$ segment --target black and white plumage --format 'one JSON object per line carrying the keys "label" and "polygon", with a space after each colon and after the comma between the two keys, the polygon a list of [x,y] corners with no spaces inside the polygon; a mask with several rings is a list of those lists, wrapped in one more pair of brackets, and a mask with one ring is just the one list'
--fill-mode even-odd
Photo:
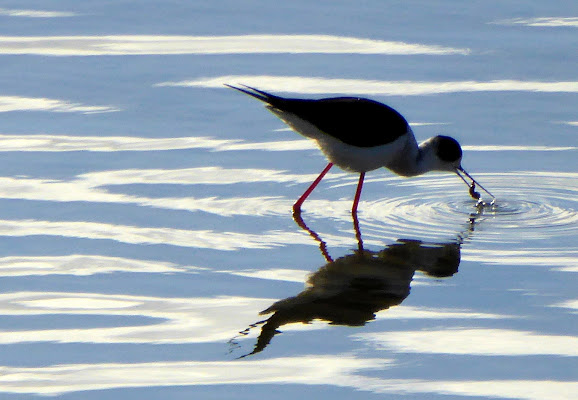
{"label": "black and white plumage", "polygon": [[225,85],[251,96],[266,103],[266,107],[294,130],[304,136],[316,141],[329,163],[314,182],[294,205],[294,211],[299,213],[301,205],[333,165],[347,171],[360,173],[360,177],[352,209],[353,214],[357,209],[365,173],[384,166],[400,176],[415,176],[431,171],[444,171],[455,172],[471,187],[476,187],[461,176],[460,171],[477,183],[461,166],[462,148],[456,140],[447,136],[436,136],[418,144],[407,121],[399,112],[384,104],[373,100],[357,97],[335,97],[316,100],[310,99],[284,98],[261,90],[246,86],[241,87]]}

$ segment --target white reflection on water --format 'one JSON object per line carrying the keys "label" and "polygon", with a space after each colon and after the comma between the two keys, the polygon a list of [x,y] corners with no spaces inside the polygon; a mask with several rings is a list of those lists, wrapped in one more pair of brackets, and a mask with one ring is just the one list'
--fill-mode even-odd
{"label": "white reflection on water", "polygon": [[533,27],[578,27],[578,17],[539,17],[535,18],[517,18],[502,20],[494,22],[494,24],[511,25],[521,25]]}
{"label": "white reflection on water", "polygon": [[392,81],[349,79],[336,79],[317,77],[256,75],[226,75],[216,77],[170,82],[162,82],[154,86],[162,86],[224,88],[225,83],[233,84],[240,83],[266,90],[307,94],[361,94],[397,95],[401,96],[464,92],[493,92],[512,91],[535,92],[561,92],[578,93],[578,81],[531,81],[509,80],[477,81],[447,81],[443,82],[421,81]]}
{"label": "white reflection on water", "polygon": [[[102,171],[79,175],[68,181],[59,181],[44,179],[0,178],[0,198],[63,202],[80,201],[84,202],[125,204],[191,212],[201,211],[224,216],[243,215],[251,216],[282,215],[289,213],[293,200],[280,197],[147,197],[130,194],[130,188],[121,188],[129,194],[109,192],[105,186],[141,184],[206,185],[221,185],[266,182],[307,184],[315,178],[315,174],[299,175],[280,170],[258,169],[229,169],[217,167],[201,167],[180,169],[143,169]],[[578,215],[571,207],[576,198],[576,173],[556,173],[528,171],[523,172],[480,175],[486,186],[493,188],[501,201],[497,209],[485,210],[483,218],[499,229],[499,240],[518,240],[520,229],[524,230],[526,239],[535,239],[568,233],[577,229]],[[462,224],[476,208],[468,203],[466,192],[455,177],[437,174],[410,179],[389,176],[371,179],[371,182],[385,182],[389,186],[422,188],[400,197],[388,196],[372,201],[364,201],[362,217],[382,239],[390,236],[396,239],[409,231],[424,237],[444,235],[454,230],[449,221]],[[307,213],[324,217],[329,214],[338,219],[349,221],[350,200],[313,200],[306,204]],[[328,178],[333,187],[355,184],[355,178],[343,173],[335,173]],[[78,222],[80,230],[91,231],[90,224]],[[275,243],[290,243],[275,236],[267,236]],[[137,227],[113,228],[116,233],[126,229],[133,232]],[[229,233],[212,235],[218,242]],[[483,240],[492,240],[492,231],[487,231]],[[517,187],[511,187],[511,179],[516,179]],[[504,236],[509,230],[513,233],[512,237]],[[51,232],[55,222],[47,225]],[[35,226],[39,227],[42,222],[38,221]],[[5,221],[9,226],[13,222]],[[175,236],[171,233],[163,236]]]}
{"label": "white reflection on water", "polygon": [[[377,313],[377,319],[392,319],[396,320],[411,319],[462,319],[466,320],[485,319],[506,319],[515,318],[514,316],[491,313],[476,312],[471,310],[449,309],[440,308],[436,309],[424,307],[417,307],[400,305]],[[416,287],[415,282],[412,281],[412,287]]]}
{"label": "white reflection on water", "polygon": [[364,389],[380,393],[399,393],[403,394],[414,393],[424,393],[481,397],[514,399],[523,400],[575,400],[575,394],[578,390],[578,382],[573,381],[533,380],[508,380],[504,379],[496,380],[458,380],[454,381],[442,380],[429,381],[425,380],[364,380]]}
{"label": "white reflection on water", "polygon": [[[241,140],[226,140],[204,137],[145,138],[141,137],[117,136],[113,137],[101,136],[78,136],[56,135],[6,135],[0,134],[0,152],[20,151],[35,152],[55,152],[78,151],[106,152],[125,151],[149,151],[172,150],[201,148],[224,151],[241,142]],[[275,141],[270,145],[275,148]]]}
{"label": "white reflection on water", "polygon": [[[222,198],[209,197],[201,198],[192,197],[172,198],[151,198],[121,194],[110,193],[103,189],[86,185],[86,182],[56,182],[44,180],[22,179],[0,178],[0,198],[60,202],[72,202],[76,201],[98,203],[130,204],[161,209],[177,210],[194,212],[201,211],[223,216],[244,215],[248,216],[285,215],[290,209],[292,202],[281,198],[271,197],[244,197]],[[340,209],[345,207],[345,202],[342,203]]]}
{"label": "white reflection on water", "polygon": [[[187,343],[226,342],[237,329],[240,321],[249,325],[257,312],[271,303],[272,299],[225,296],[210,298],[171,298],[115,294],[48,292],[16,292],[0,294],[0,315],[32,316],[37,315],[52,315],[54,320],[49,329],[11,331],[7,329],[0,331],[0,344],[10,344],[32,342],[86,343]],[[133,317],[139,316],[151,319],[149,325],[130,326],[130,319],[114,327],[89,327],[90,320],[83,319],[82,327],[72,329],[57,329],[59,315],[75,315],[79,316],[102,315]]]}
{"label": "white reflection on water", "polygon": [[480,152],[497,151],[562,151],[566,151],[577,150],[578,147],[574,146],[549,146],[515,145],[483,145],[469,146],[465,145],[467,146],[462,146],[462,149],[468,151]]}
{"label": "white reflection on water", "polygon": [[[260,234],[255,234],[236,232],[219,232],[208,230],[189,230],[169,228],[152,228],[80,221],[66,222],[31,220],[0,220],[0,236],[15,237],[44,235],[49,236],[57,236],[65,238],[101,239],[130,244],[160,244],[193,248],[201,248],[225,251],[233,251],[241,249],[269,249],[290,244],[314,245],[308,235],[300,232],[280,231],[267,231]],[[349,238],[330,237],[335,242],[345,245],[350,244]]]}
{"label": "white reflection on water", "polygon": [[129,55],[210,54],[268,54],[284,53],[367,54],[413,55],[420,54],[432,55],[469,54],[469,49],[358,38],[326,35],[279,35],[263,34],[261,35],[210,36],[125,35],[89,36],[0,36],[0,54],[28,54],[62,56]]}
{"label": "white reflection on water", "polygon": [[51,18],[72,17],[78,15],[72,12],[56,11],[35,10],[19,9],[14,9],[0,8],[0,16],[20,17],[31,18]]}
{"label": "white reflection on water", "polygon": [[260,279],[303,283],[311,272],[306,270],[284,269],[270,269],[264,270],[228,270],[216,271],[214,272],[225,273],[238,276]]}
{"label": "white reflection on water", "polygon": [[[308,139],[282,140],[259,142],[249,142],[242,139],[218,139],[211,137],[195,137],[151,138],[128,136],[79,136],[57,135],[12,135],[0,134],[0,152],[57,152],[80,151],[103,152],[136,151],[160,151],[190,149],[205,149],[213,151],[248,151],[252,150],[273,151],[293,151],[318,149],[313,141]],[[462,146],[463,150],[480,152],[499,151],[568,151],[578,149],[576,146],[544,146],[522,145],[483,145],[469,146]],[[435,125],[441,125],[445,123],[411,123],[412,126]]]}
{"label": "white reflection on water", "polygon": [[[209,184],[228,184],[260,182],[295,183],[308,183],[315,178],[317,174],[292,174],[282,170],[242,168],[241,169],[216,167],[204,167],[177,169],[138,169],[116,170],[87,173],[78,177],[90,186],[136,184]],[[332,174],[332,178],[347,175],[343,173],[338,175]]]}
{"label": "white reflection on water", "polygon": [[[216,167],[197,168],[170,170],[126,170],[98,172],[81,175],[70,181],[59,181],[40,179],[0,178],[0,198],[44,201],[67,202],[77,201],[99,203],[131,204],[162,209],[192,211],[202,211],[224,216],[241,215],[257,216],[270,215],[285,215],[290,209],[292,201],[277,197],[238,197],[226,198],[204,197],[151,198],[120,193],[111,193],[102,186],[141,184],[170,184],[181,185],[250,183],[263,182],[308,183],[314,179],[316,175],[303,175],[289,174],[279,170],[237,169],[227,169]],[[329,181],[339,177],[344,174],[333,174]],[[345,201],[337,203],[341,209],[345,206]]]}
{"label": "white reflection on water", "polygon": [[228,151],[251,150],[276,151],[285,151],[306,150],[317,149],[317,147],[312,140],[306,139],[300,140],[275,141],[267,142],[249,142],[232,144],[221,146],[213,150],[220,151]]}
{"label": "white reflection on water", "polygon": [[202,268],[186,266],[181,266],[173,263],[156,261],[94,255],[86,255],[75,254],[63,256],[13,256],[0,258],[0,277],[13,276],[56,275],[68,275],[85,276],[97,274],[121,272],[142,273],[169,273],[182,272],[193,273]]}
{"label": "white reflection on water", "polygon": [[[0,294],[0,315],[16,315],[21,316],[50,315],[53,319],[50,329],[11,331],[7,329],[0,330],[0,344],[11,344],[32,342],[87,343],[187,343],[225,342],[229,340],[232,332],[237,332],[239,326],[247,326],[252,323],[256,314],[270,305],[274,299],[224,296],[208,298],[172,298],[115,294],[51,292],[16,292]],[[428,319],[494,319],[509,318],[506,316],[455,309],[434,310],[425,308],[400,306],[395,315],[390,317],[384,314],[379,318]],[[120,322],[118,326],[110,327],[90,327],[90,320],[83,319],[82,327],[57,329],[60,315],[91,316],[117,316],[150,318],[150,324],[133,326],[128,322]],[[319,329],[328,328],[326,323],[283,325],[283,331]]]}
{"label": "white reflection on water", "polygon": [[557,250],[545,249],[517,250],[493,250],[467,249],[462,254],[462,260],[475,261],[485,264],[493,265],[534,266],[556,267],[555,270],[569,272],[578,272],[578,250],[574,249],[555,249]]}
{"label": "white reflection on water", "polygon": [[361,359],[346,355],[337,356],[307,356],[231,362],[217,361],[163,362],[126,364],[77,364],[35,368],[22,368],[0,367],[0,391],[15,393],[32,393],[50,395],[86,390],[97,390],[117,388],[161,386],[193,385],[290,384],[319,385],[333,385],[349,387],[357,387],[358,372],[368,369],[384,369],[392,363],[385,359]]}
{"label": "white reflection on water", "polygon": [[0,391],[12,393],[30,393],[42,395],[54,395],[81,391],[144,387],[218,385],[293,384],[308,385],[327,385],[376,393],[392,393],[405,394],[416,393],[490,397],[529,400],[572,400],[578,389],[578,382],[570,382],[546,380],[455,380],[384,379],[362,376],[361,371],[390,369],[394,364],[393,360],[372,358],[364,359],[342,354],[337,356],[309,356],[278,358],[265,360],[209,361],[162,362],[124,364],[120,363],[98,364],[75,364],[41,367],[0,367]]}
{"label": "white reflection on water", "polygon": [[[202,185],[200,184],[223,185],[242,183],[272,182],[281,183],[308,183],[317,177],[313,174],[298,175],[279,170],[255,169],[228,169],[217,167],[202,167],[196,168],[165,170],[121,170],[96,172],[80,175],[69,181],[59,181],[44,179],[0,178],[0,198],[65,202],[77,201],[99,203],[131,204],[165,209],[208,212],[224,216],[239,215],[274,215],[285,214],[293,202],[277,197],[237,197],[227,198],[205,197],[151,198],[119,193],[110,193],[103,186],[142,184]],[[345,174],[333,174],[329,181],[343,177]]]}
{"label": "white reflection on water", "polygon": [[496,356],[500,355],[509,356],[550,355],[574,357],[578,355],[578,337],[569,336],[544,335],[531,332],[503,329],[475,329],[458,329],[415,331],[391,331],[379,333],[367,333],[354,335],[353,337],[368,342],[381,349],[387,349],[399,352],[435,354],[454,354]]}
{"label": "white reflection on water", "polygon": [[90,106],[57,99],[14,96],[0,96],[0,112],[23,111],[37,111],[60,112],[78,112],[87,114],[94,113],[100,113],[121,111],[119,109],[113,106]]}
{"label": "white reflection on water", "polygon": [[[76,201],[99,203],[131,204],[162,209],[193,211],[202,211],[224,216],[239,215],[261,216],[266,215],[285,215],[291,207],[292,201],[277,197],[234,197],[228,198],[206,197],[169,197],[152,198],[119,193],[112,193],[106,190],[104,186],[143,184],[202,185],[227,185],[239,183],[273,182],[280,183],[308,183],[315,180],[316,174],[291,174],[281,170],[241,168],[201,167],[197,168],[171,169],[141,169],[102,171],[79,175],[70,181],[59,181],[47,179],[36,179],[0,177],[0,198],[45,201],[67,202]],[[328,182],[345,177],[346,173],[336,173],[326,179]],[[339,209],[346,209],[346,201],[336,203]]]}
{"label": "white reflection on water", "polygon": [[572,310],[572,312],[577,313],[578,313],[578,299],[574,300],[570,300],[555,304],[552,306],[555,307],[566,308]]}

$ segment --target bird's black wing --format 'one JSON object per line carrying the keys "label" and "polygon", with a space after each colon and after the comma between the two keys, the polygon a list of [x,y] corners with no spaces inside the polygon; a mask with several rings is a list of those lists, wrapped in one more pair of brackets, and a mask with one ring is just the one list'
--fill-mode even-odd
{"label": "bird's black wing", "polygon": [[408,123],[402,115],[389,106],[373,100],[356,97],[345,97],[327,98],[318,100],[285,98],[273,95],[263,91],[248,87],[242,88],[226,85],[252,96],[279,110],[291,113],[314,125],[323,132],[342,141],[347,144],[359,147],[372,147],[391,143],[408,131]]}

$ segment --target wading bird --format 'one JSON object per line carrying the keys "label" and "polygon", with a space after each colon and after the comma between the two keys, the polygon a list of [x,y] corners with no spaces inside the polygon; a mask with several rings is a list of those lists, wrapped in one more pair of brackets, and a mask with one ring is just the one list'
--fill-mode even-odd
{"label": "wading bird", "polygon": [[[300,213],[302,204],[334,164],[346,171],[359,173],[359,179],[351,211],[356,214],[366,172],[384,167],[401,176],[409,177],[423,174],[430,171],[442,171],[455,172],[470,188],[470,195],[477,200],[481,195],[474,190],[476,184],[495,200],[494,196],[476,181],[461,167],[462,151],[460,144],[451,137],[439,135],[426,140],[418,145],[410,126],[404,117],[394,109],[380,102],[360,97],[340,97],[313,99],[286,98],[244,85],[240,86],[225,85],[264,102],[269,110],[297,132],[315,141],[330,162],[293,206],[294,213]],[[460,173],[472,180],[471,185]]]}

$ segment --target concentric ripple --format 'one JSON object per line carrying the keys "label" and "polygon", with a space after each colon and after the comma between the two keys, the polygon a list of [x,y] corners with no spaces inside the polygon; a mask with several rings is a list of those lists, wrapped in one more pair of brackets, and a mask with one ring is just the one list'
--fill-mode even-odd
{"label": "concentric ripple", "polygon": [[[470,198],[464,185],[459,185],[453,176],[427,176],[416,179],[390,182],[386,184],[399,186],[397,192],[406,193],[405,187],[418,186],[424,190],[413,190],[399,197],[385,198],[366,205],[363,219],[370,227],[373,234],[397,237],[418,237],[422,239],[438,239],[452,237],[461,231],[476,230],[476,240],[514,243],[578,234],[578,173],[520,172],[519,173],[479,174],[479,179],[497,198],[495,205],[484,204],[476,205],[476,201]],[[489,202],[488,196],[480,190],[483,199]]]}

